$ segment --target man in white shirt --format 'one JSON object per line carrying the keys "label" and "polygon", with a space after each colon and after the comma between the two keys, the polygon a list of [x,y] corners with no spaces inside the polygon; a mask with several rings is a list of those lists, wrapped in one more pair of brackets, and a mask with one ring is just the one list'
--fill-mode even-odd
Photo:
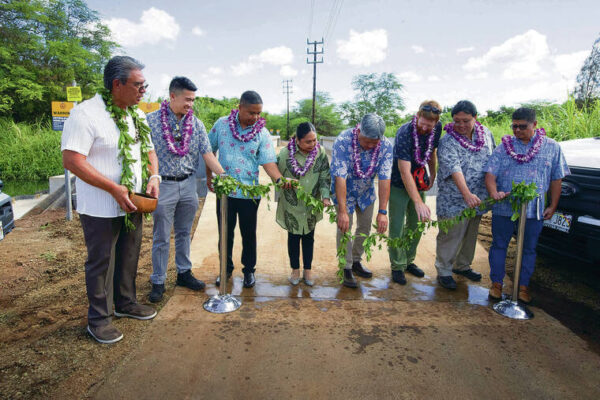
{"label": "man in white shirt", "polygon": [[[157,314],[151,307],[137,303],[135,282],[142,235],[142,216],[128,197],[130,191],[140,192],[147,183],[146,193],[158,197],[159,190],[158,161],[149,136],[144,114],[140,111],[131,107],[139,103],[147,87],[142,71],[143,65],[131,57],[119,56],[110,59],[104,70],[104,82],[105,90],[74,108],[64,127],[61,146],[64,167],[77,175],[76,185],[78,194],[77,207],[88,252],[85,268],[86,288],[89,302],[87,331],[100,343],[114,343],[122,339],[123,334],[111,324],[114,300],[115,316],[148,320]],[[147,182],[143,182],[143,176],[150,176]],[[130,153],[125,159],[121,153]]]}

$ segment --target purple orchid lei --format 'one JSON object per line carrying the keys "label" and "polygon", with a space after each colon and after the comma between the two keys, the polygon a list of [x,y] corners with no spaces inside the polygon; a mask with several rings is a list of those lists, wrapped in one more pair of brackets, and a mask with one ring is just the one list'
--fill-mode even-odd
{"label": "purple orchid lei", "polygon": [[369,166],[366,172],[361,171],[361,159],[359,151],[359,147],[358,134],[359,127],[358,123],[354,129],[353,127],[352,134],[352,147],[354,163],[354,171],[355,175],[362,179],[366,179],[370,178],[374,175],[376,164],[379,154],[381,146],[381,139],[373,151],[369,165]]}
{"label": "purple orchid lei", "polygon": [[296,138],[292,137],[287,146],[289,152],[290,162],[292,166],[292,172],[294,176],[300,177],[305,175],[314,163],[320,147],[319,143],[311,150],[306,159],[304,167],[300,167],[298,162],[295,157],[296,151]]}
{"label": "purple orchid lei", "polygon": [[427,143],[427,147],[423,157],[421,157],[421,152],[419,146],[418,134],[417,129],[417,116],[415,115],[411,121],[412,127],[412,135],[414,142],[414,155],[415,161],[419,166],[424,167],[428,162],[431,157],[433,150],[433,145],[435,134],[436,126],[428,136]]}
{"label": "purple orchid lei", "polygon": [[266,122],[264,118],[260,117],[257,122],[253,125],[252,130],[243,137],[238,131],[236,120],[240,110],[232,110],[228,118],[229,127],[234,138],[240,141],[244,142],[248,142],[254,138],[262,129],[265,125]]}
{"label": "purple orchid lei", "polygon": [[542,145],[546,135],[545,128],[535,129],[536,136],[533,145],[526,154],[519,154],[515,152],[513,143],[516,138],[510,135],[507,135],[502,138],[502,142],[504,145],[506,153],[512,158],[520,164],[529,163],[536,156],[540,149]]}
{"label": "purple orchid lei", "polygon": [[168,110],[169,102],[165,100],[161,104],[160,114],[163,134],[163,139],[166,141],[168,150],[172,153],[181,157],[189,154],[191,138],[193,133],[193,109],[189,110],[184,117],[182,130],[181,143],[179,147],[175,144],[175,139],[168,120]]}
{"label": "purple orchid lei", "polygon": [[477,152],[481,150],[485,144],[485,131],[483,125],[477,121],[475,121],[475,133],[478,135],[474,144],[463,135],[458,133],[454,129],[454,123],[449,123],[444,126],[444,130],[456,140],[463,148],[467,149],[472,152]]}

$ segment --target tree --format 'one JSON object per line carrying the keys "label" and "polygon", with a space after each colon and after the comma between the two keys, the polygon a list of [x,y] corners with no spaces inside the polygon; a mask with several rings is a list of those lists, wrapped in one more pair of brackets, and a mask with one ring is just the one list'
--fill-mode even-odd
{"label": "tree", "polygon": [[[315,120],[315,126],[318,134],[326,136],[335,136],[346,127],[339,115],[339,113],[329,94],[324,92],[317,92],[316,97]],[[290,112],[290,128],[293,133],[297,127],[301,122],[311,121],[312,113],[312,99],[305,99],[297,102],[297,106]]]}
{"label": "tree", "polygon": [[585,61],[576,79],[577,83],[575,90],[575,96],[577,100],[587,107],[592,100],[600,98],[600,36],[593,44],[590,54]]}
{"label": "tree", "polygon": [[1,0],[0,5],[0,97],[0,115],[11,117],[17,121],[34,120],[49,114],[51,100],[66,100],[65,86],[70,86],[73,79],[81,87],[84,97],[91,97],[102,83],[102,70],[117,44],[109,40],[110,34],[109,28],[101,24],[96,12],[88,8],[83,0]]}
{"label": "tree", "polygon": [[355,76],[352,81],[352,87],[356,94],[353,102],[345,102],[340,107],[344,119],[352,125],[359,123],[363,115],[368,113],[375,112],[383,118],[387,125],[397,125],[400,119],[399,112],[405,109],[401,93],[403,86],[393,73],[385,73],[377,74],[373,73],[371,74],[363,74]]}

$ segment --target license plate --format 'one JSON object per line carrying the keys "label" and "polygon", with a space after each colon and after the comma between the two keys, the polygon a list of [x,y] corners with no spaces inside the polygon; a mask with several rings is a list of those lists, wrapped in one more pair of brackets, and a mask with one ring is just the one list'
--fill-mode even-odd
{"label": "license plate", "polygon": [[572,215],[565,214],[560,212],[555,212],[551,218],[551,219],[544,221],[544,226],[549,228],[568,233],[570,230],[572,223]]}

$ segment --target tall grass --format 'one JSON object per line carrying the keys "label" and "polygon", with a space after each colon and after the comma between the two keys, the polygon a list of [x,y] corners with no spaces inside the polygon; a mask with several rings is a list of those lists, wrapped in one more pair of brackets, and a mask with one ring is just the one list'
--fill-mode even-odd
{"label": "tall grass", "polygon": [[[595,102],[587,108],[578,107],[575,100],[571,98],[562,104],[552,104],[535,107],[537,112],[538,127],[544,127],[548,136],[558,141],[562,141],[574,139],[600,136],[600,101]],[[484,117],[479,120],[492,131],[498,145],[502,136],[508,135],[512,135],[512,131],[510,127],[512,121],[510,113],[506,113],[499,116],[494,116],[494,118]]]}
{"label": "tall grass", "polygon": [[60,149],[61,133],[52,130],[49,122],[25,123],[15,123],[8,119],[0,119],[0,178],[4,180],[30,180],[35,181],[46,180],[51,176],[63,173],[61,154]]}

